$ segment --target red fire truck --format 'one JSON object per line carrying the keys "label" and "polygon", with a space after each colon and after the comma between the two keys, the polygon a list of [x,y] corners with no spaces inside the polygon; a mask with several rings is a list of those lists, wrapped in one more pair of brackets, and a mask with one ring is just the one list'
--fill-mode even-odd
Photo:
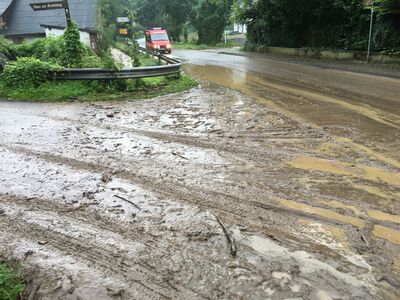
{"label": "red fire truck", "polygon": [[171,44],[168,35],[167,31],[161,28],[152,28],[154,29],[147,30],[145,31],[146,47],[146,48],[150,50],[154,50],[163,53],[171,53]]}

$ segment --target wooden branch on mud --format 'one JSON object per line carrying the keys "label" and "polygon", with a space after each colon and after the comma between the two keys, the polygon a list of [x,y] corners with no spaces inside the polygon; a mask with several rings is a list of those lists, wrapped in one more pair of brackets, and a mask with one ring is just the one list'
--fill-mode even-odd
{"label": "wooden branch on mud", "polygon": [[132,205],[140,211],[142,210],[141,207],[138,206],[138,205],[131,201],[125,198],[118,195],[114,195],[114,197],[118,198]]}
{"label": "wooden branch on mud", "polygon": [[230,252],[232,256],[236,256],[237,252],[237,248],[236,243],[234,239],[230,233],[228,231],[226,227],[218,217],[213,213],[214,216],[221,227],[225,235],[227,240],[230,247]]}
{"label": "wooden branch on mud", "polygon": [[175,152],[173,152],[171,153],[175,156],[177,156],[183,159],[187,160],[189,159]]}

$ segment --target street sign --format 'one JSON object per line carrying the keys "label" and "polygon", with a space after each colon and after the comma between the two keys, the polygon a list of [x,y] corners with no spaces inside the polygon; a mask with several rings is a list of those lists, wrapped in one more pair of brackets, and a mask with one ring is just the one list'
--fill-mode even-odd
{"label": "street sign", "polygon": [[37,3],[31,3],[30,5],[34,11],[48,10],[57,9],[61,9],[65,8],[64,3],[66,2],[62,1],[55,1],[55,2]]}
{"label": "street sign", "polygon": [[35,12],[36,11],[50,10],[57,9],[64,9],[66,18],[67,26],[71,28],[72,23],[68,1],[69,0],[64,0],[60,1],[47,2],[39,3],[33,3],[29,4]]}
{"label": "street sign", "polygon": [[119,30],[119,34],[122,36],[127,36],[128,34],[128,29],[126,28],[120,28]]}
{"label": "street sign", "polygon": [[118,17],[117,19],[117,23],[129,23],[130,21],[128,17]]}

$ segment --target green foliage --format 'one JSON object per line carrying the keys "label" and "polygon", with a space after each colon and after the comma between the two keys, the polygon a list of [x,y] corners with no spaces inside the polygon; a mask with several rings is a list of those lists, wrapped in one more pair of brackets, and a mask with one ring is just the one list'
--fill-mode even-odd
{"label": "green foliage", "polygon": [[14,269],[7,264],[4,263],[0,263],[0,300],[15,300],[18,298],[25,288],[25,286],[19,275],[18,275]]}
{"label": "green foliage", "polygon": [[0,53],[3,53],[8,59],[13,60],[16,58],[16,53],[14,47],[14,45],[9,41],[1,37],[0,38]]}
{"label": "green foliage", "polygon": [[104,66],[104,63],[100,57],[95,55],[87,55],[83,57],[81,61],[80,67],[85,68],[100,68]]}
{"label": "green foliage", "polygon": [[225,26],[227,25],[230,12],[230,2],[227,0],[197,0],[191,19],[191,22],[197,31],[199,36],[198,43],[201,44],[216,44],[220,42],[222,38]]}
{"label": "green foliage", "polygon": [[[233,12],[233,19],[246,24],[248,32],[248,48],[257,48],[264,45],[270,46],[323,48],[365,51],[367,46],[370,18],[370,10],[366,9],[362,1],[358,0],[310,0],[306,1],[298,0],[261,0],[257,1],[246,0],[235,2]],[[374,34],[372,47],[374,51],[400,47],[400,21],[399,12],[400,0],[375,0],[377,16],[374,22]]]}
{"label": "green foliage", "polygon": [[99,52],[99,56],[101,59],[103,68],[108,69],[118,70],[122,68],[122,65],[117,64],[115,60],[113,59],[110,48],[106,50],[103,50]]}
{"label": "green foliage", "polygon": [[139,67],[141,64],[140,57],[140,53],[138,47],[136,43],[131,43],[129,44],[117,42],[118,43],[114,43],[114,47],[118,49],[131,57],[133,66],[135,67]]}
{"label": "green foliage", "polygon": [[15,45],[13,47],[16,57],[32,57],[43,61],[68,67],[81,67],[84,61],[88,62],[88,56],[93,56],[90,49],[86,48],[80,41],[79,32],[75,24],[73,27],[66,30],[63,36],[57,37],[50,37],[37,39],[32,42]]}
{"label": "green foliage", "polygon": [[25,43],[19,44],[14,46],[15,52],[17,57],[31,57],[36,58],[40,60],[49,62],[57,64],[63,64],[64,50],[64,39],[61,37],[49,37],[45,38],[37,39],[30,43]]}
{"label": "green foliage", "polygon": [[137,21],[146,28],[159,27],[161,26],[167,30],[171,39],[180,42],[180,37],[193,11],[194,6],[197,0],[136,0],[132,1],[137,13]]}
{"label": "green foliage", "polygon": [[200,50],[216,48],[230,48],[241,45],[231,40],[228,40],[226,44],[225,43],[215,44],[207,44],[209,45],[203,44],[199,44],[194,42],[190,42],[174,43],[173,45],[173,49],[181,49]]}
{"label": "green foliage", "polygon": [[4,71],[0,76],[0,80],[5,86],[12,87],[37,87],[42,84],[48,80],[48,75],[50,70],[55,70],[57,67],[49,63],[41,61],[35,58],[22,57],[6,65]]}
{"label": "green foliage", "polygon": [[105,51],[111,46],[113,42],[118,36],[118,27],[116,21],[117,17],[123,17],[127,16],[129,9],[132,5],[130,5],[130,0],[99,0],[99,5],[100,18],[98,24],[98,29],[100,36],[98,46],[99,51]]}
{"label": "green foliage", "polygon": [[83,58],[85,54],[85,49],[83,45],[80,41],[80,35],[79,30],[77,24],[73,22],[71,26],[67,27],[63,35],[64,41],[64,55],[63,59],[64,61],[64,65],[71,67],[75,67],[80,65]]}

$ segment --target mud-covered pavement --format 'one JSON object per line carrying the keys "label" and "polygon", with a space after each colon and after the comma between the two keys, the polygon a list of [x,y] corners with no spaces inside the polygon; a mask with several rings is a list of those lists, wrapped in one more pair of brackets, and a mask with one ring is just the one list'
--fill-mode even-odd
{"label": "mud-covered pavement", "polygon": [[[201,86],[188,92],[144,101],[116,103],[84,103],[44,104],[0,102],[0,252],[2,257],[18,258],[32,275],[29,289],[40,299],[202,299],[232,298],[273,299],[398,299],[400,286],[400,223],[399,100],[394,79],[376,77],[378,85],[362,88],[360,75],[352,74],[356,81],[354,90],[350,94],[351,83],[340,89],[335,81],[326,81],[321,77],[320,91],[301,81],[286,76],[286,81],[252,70],[205,66],[198,63],[185,66],[186,70],[204,80]],[[342,80],[351,73],[341,72],[335,79]]]}

